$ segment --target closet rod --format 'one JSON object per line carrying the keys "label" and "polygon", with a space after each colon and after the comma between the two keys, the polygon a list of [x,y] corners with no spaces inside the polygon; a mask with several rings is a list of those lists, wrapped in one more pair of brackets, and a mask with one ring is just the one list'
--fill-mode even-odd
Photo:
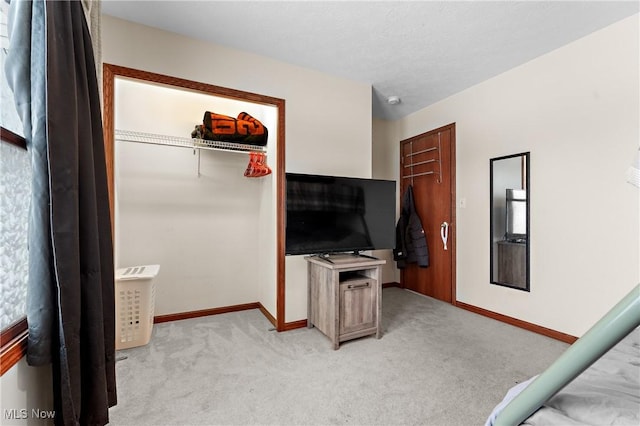
{"label": "closet rod", "polygon": [[412,156],[424,153],[433,151],[439,149],[436,147],[430,147],[432,148],[427,148],[427,149],[415,152],[411,152],[410,154],[405,155],[405,157],[412,157]]}
{"label": "closet rod", "polygon": [[424,175],[430,175],[436,173],[433,171],[427,171],[429,172],[425,172],[403,176],[403,179],[411,178]]}
{"label": "closet rod", "polygon": [[407,165],[403,166],[406,168],[419,165],[431,163],[438,161],[439,160],[433,159],[429,159],[431,160],[427,160],[415,163],[411,163]]}

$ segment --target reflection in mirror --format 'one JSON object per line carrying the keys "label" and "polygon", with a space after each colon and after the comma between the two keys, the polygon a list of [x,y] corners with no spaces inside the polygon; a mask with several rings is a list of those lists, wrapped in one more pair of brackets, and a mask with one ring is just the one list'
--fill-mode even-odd
{"label": "reflection in mirror", "polygon": [[490,253],[490,279],[491,283],[528,291],[530,282],[529,275],[529,240],[529,152],[490,159],[490,226],[491,230]]}

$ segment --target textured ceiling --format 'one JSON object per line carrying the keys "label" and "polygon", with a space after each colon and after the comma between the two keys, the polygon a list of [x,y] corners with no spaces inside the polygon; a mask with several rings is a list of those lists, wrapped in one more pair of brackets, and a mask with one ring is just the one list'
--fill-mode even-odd
{"label": "textured ceiling", "polygon": [[[258,1],[126,1],[102,0],[103,13],[203,40],[269,57],[336,76],[370,84],[372,88],[372,113],[375,118],[398,119],[635,13],[639,11],[639,1],[473,1],[290,1],[280,2]],[[390,96],[399,96],[402,101],[397,105],[388,105],[386,99]]]}

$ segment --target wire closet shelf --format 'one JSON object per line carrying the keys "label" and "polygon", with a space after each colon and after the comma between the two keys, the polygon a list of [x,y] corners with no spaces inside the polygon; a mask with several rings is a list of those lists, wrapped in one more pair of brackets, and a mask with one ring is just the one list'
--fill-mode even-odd
{"label": "wire closet shelf", "polygon": [[266,148],[260,146],[220,141],[216,141],[194,138],[170,136],[141,132],[115,129],[115,138],[120,141],[124,141],[142,143],[166,146],[181,147],[197,150],[213,150],[244,153],[251,152],[266,152]]}

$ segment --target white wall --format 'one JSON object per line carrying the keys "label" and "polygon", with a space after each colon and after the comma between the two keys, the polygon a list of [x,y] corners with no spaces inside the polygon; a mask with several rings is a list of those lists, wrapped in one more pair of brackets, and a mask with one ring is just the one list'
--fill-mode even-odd
{"label": "white wall", "polygon": [[[103,58],[104,62],[285,99],[286,103],[286,171],[363,177],[371,177],[371,89],[369,85],[337,78],[256,55],[207,43],[104,15],[102,24]],[[300,255],[286,258],[285,322],[306,319],[306,263]],[[231,266],[232,270],[245,267],[241,262]],[[182,305],[175,310],[185,310]]]}
{"label": "white wall", "polygon": [[[396,181],[396,217],[398,217],[400,208],[399,195],[400,188],[398,163],[399,165],[400,144],[397,138],[399,121],[390,121],[379,119],[372,119],[372,178],[392,180]],[[382,268],[382,282],[387,283],[400,282],[400,271],[395,266],[392,250],[378,250],[373,252],[372,255],[378,258],[388,261]]]}
{"label": "white wall", "polygon": [[[417,112],[398,122],[397,137],[391,143],[455,122],[457,143],[457,198],[466,198],[466,208],[457,208],[457,300],[579,337],[639,281],[639,191],[625,182],[625,172],[633,159],[639,143],[639,27],[637,14]],[[531,293],[489,284],[489,158],[531,151]],[[398,162],[395,156],[389,160],[397,175]]]}
{"label": "white wall", "polygon": [[[22,358],[19,362],[6,372],[0,380],[0,425],[41,425],[53,423],[38,417],[37,412],[45,412],[41,415],[49,415],[53,409],[51,366],[37,367],[28,366],[26,358]],[[11,415],[6,411],[10,409]]]}

